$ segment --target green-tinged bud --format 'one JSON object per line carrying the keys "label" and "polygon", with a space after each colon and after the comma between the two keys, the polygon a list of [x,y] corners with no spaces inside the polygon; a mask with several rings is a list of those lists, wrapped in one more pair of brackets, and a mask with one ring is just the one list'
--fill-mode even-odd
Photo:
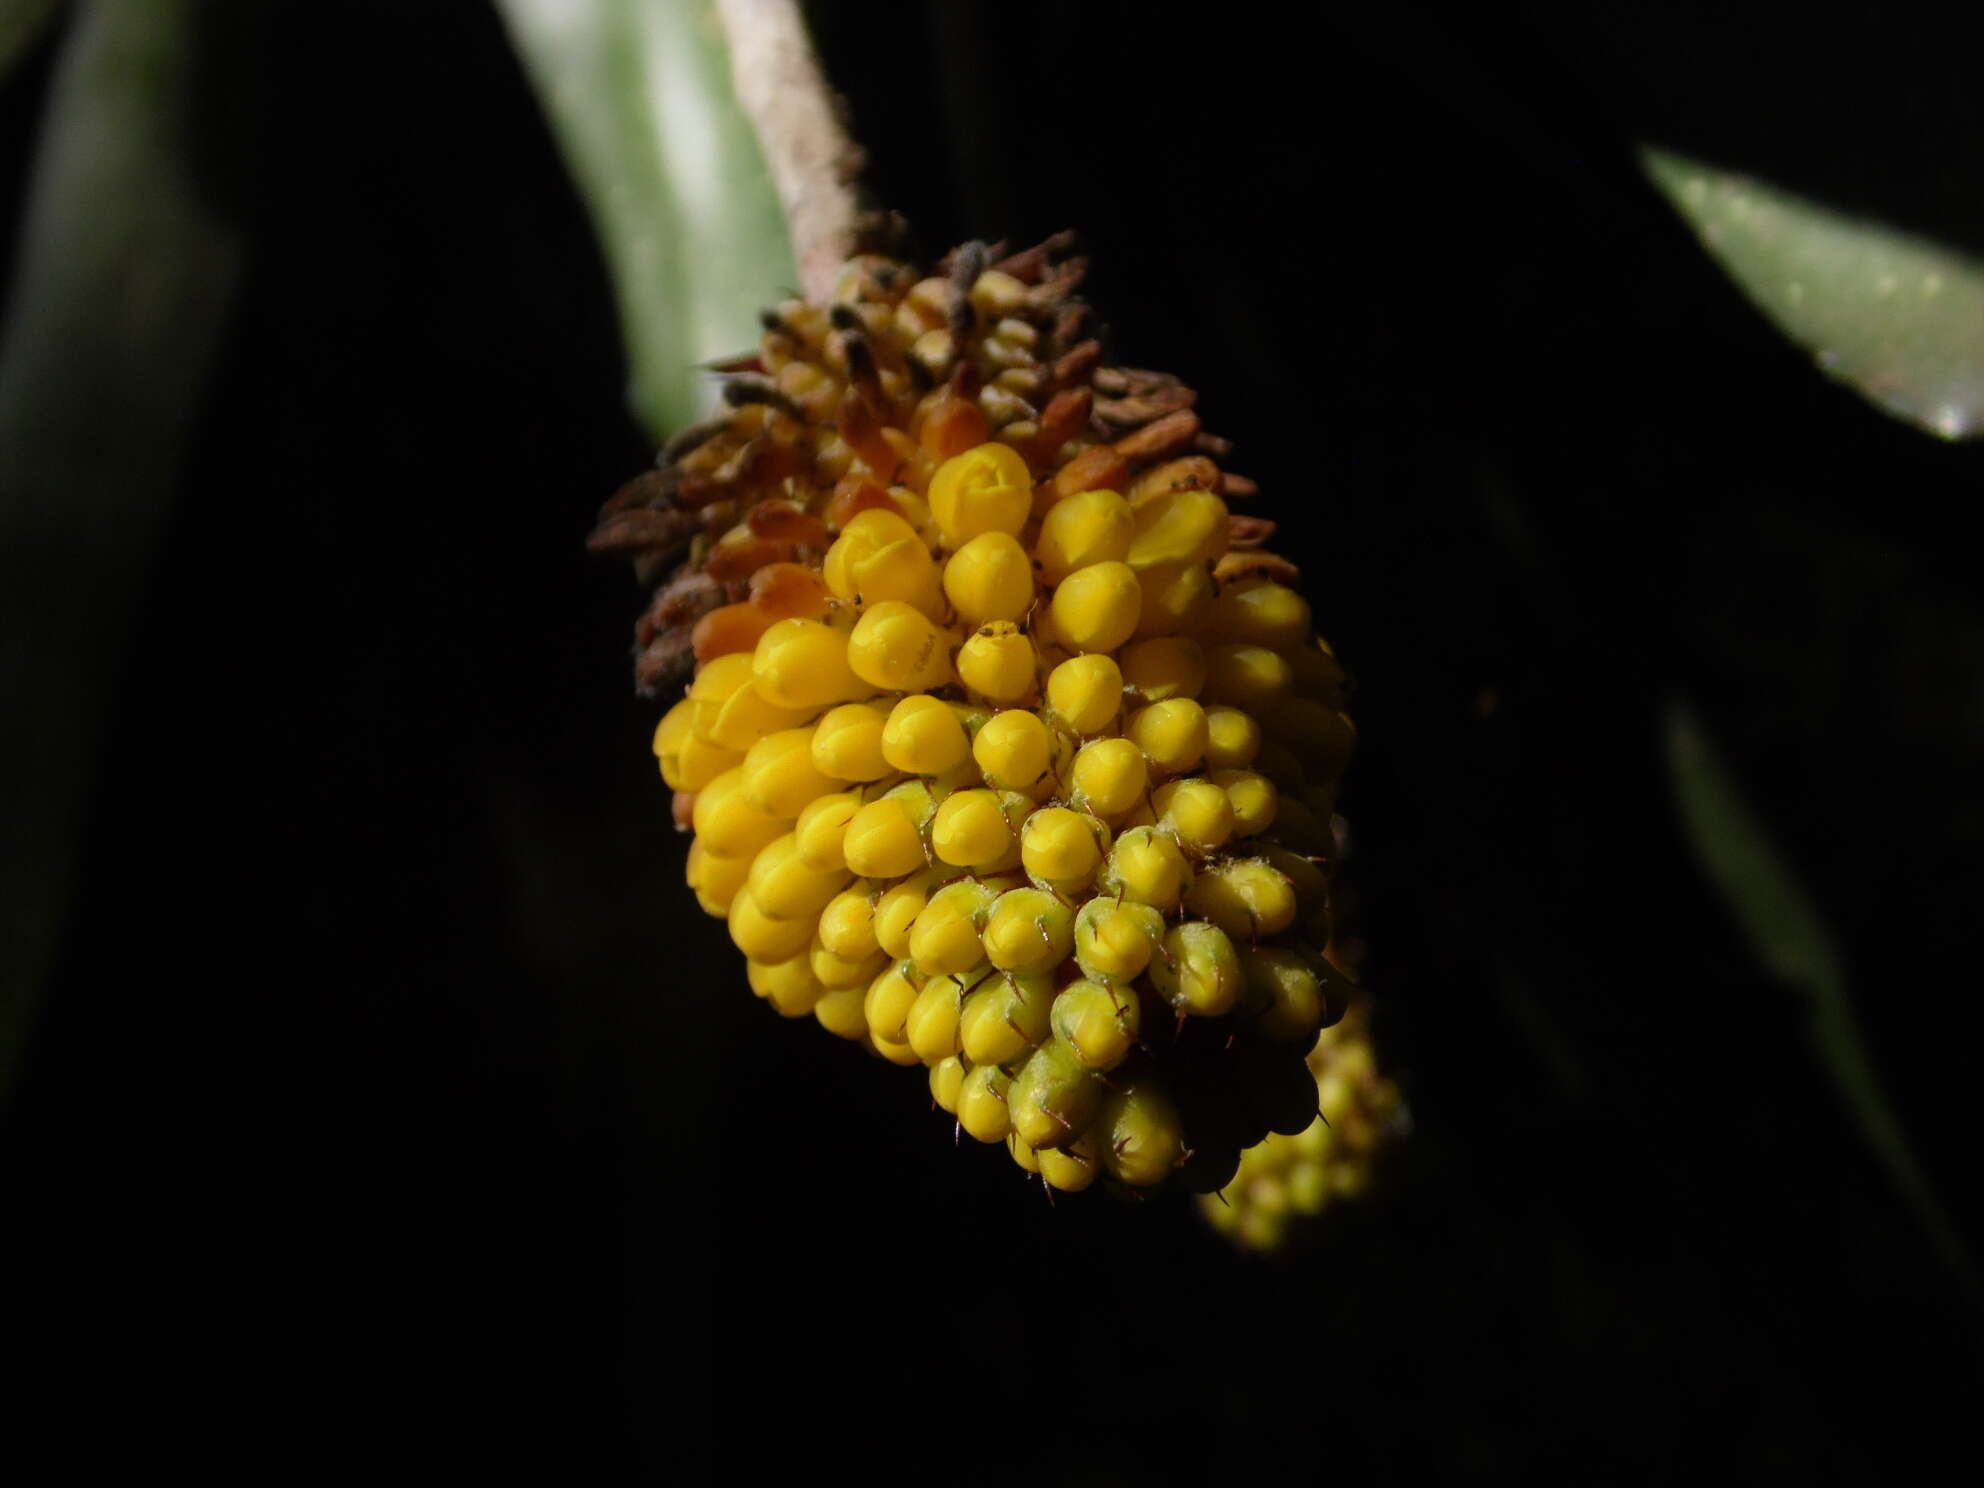
{"label": "green-tinged bud", "polygon": [[1013,1065],[1050,1035],[1050,1021],[1054,990],[1050,978],[1038,973],[998,972],[983,980],[968,997],[961,1021],[961,1037],[966,1057],[976,1065]]}
{"label": "green-tinged bud", "polygon": [[1075,956],[1081,972],[1090,979],[1126,983],[1144,972],[1164,935],[1163,913],[1148,905],[1099,898],[1088,901],[1078,910],[1075,921]]}
{"label": "green-tinged bud", "polygon": [[987,959],[1000,970],[1047,971],[1063,962],[1072,950],[1074,938],[1074,911],[1056,895],[1036,888],[1018,888],[1007,891],[991,907],[983,928],[983,946]]}
{"label": "green-tinged bud", "polygon": [[1233,1009],[1244,986],[1240,959],[1229,936],[1216,926],[1202,921],[1186,921],[1167,930],[1159,953],[1151,962],[1148,975],[1153,986],[1180,1014],[1215,1018]]}
{"label": "green-tinged bud", "polygon": [[1247,991],[1245,1010],[1257,1030],[1270,1040],[1307,1049],[1328,1019],[1329,1009],[1322,958],[1288,947],[1262,947],[1242,952]]}
{"label": "green-tinged bud", "polygon": [[1152,826],[1139,826],[1123,831],[1116,839],[1097,883],[1100,895],[1148,905],[1166,912],[1175,911],[1191,880],[1192,872],[1175,841]]}
{"label": "green-tinged bud", "polygon": [[1111,1071],[1124,1061],[1135,1046],[1140,1027],[1141,1005],[1134,989],[1091,980],[1079,980],[1062,989],[1052,1005],[1051,1026],[1056,1041],[1071,1048],[1086,1068],[1096,1071]]}
{"label": "green-tinged bud", "polygon": [[1038,1151],[1054,1148],[1076,1140],[1086,1129],[1098,1110],[1104,1089],[1073,1048],[1057,1039],[1038,1046],[1019,1072],[1008,1098],[1015,1134]]}
{"label": "green-tinged bud", "polygon": [[1183,1159],[1183,1128],[1178,1112],[1158,1078],[1132,1080],[1105,1098],[1093,1129],[1104,1168],[1110,1177],[1135,1187],[1150,1187],[1168,1179]]}

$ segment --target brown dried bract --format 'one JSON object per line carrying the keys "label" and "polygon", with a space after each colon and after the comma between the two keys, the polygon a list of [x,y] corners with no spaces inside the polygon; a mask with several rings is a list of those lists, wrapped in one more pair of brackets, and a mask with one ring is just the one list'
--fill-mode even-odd
{"label": "brown dried bract", "polygon": [[[746,646],[776,618],[826,616],[833,606],[817,570],[839,529],[864,509],[901,507],[890,488],[921,494],[943,460],[994,438],[1019,448],[1034,473],[1040,506],[1084,490],[1208,489],[1234,499],[1252,495],[1254,484],[1218,468],[1226,445],[1202,428],[1195,391],[1171,373],[1108,365],[1089,308],[1076,293],[1087,271],[1071,232],[1018,251],[967,242],[927,268],[896,257],[907,237],[899,218],[875,217],[827,304],[790,300],[764,311],[759,349],[722,361],[724,409],[669,439],[654,470],[635,476],[607,500],[588,544],[596,551],[627,553],[644,583],[663,581],[636,625],[636,685],[651,692],[702,659]],[[1280,564],[1258,549],[1274,528],[1262,518],[1234,518],[1232,559]]]}

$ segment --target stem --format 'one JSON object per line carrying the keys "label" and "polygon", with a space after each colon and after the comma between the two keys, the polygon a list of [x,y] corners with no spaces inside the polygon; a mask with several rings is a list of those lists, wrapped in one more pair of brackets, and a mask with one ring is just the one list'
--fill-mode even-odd
{"label": "stem", "polygon": [[853,251],[858,218],[857,185],[863,154],[847,133],[808,36],[796,0],[715,0],[715,11],[728,41],[735,95],[754,128],[786,216],[802,294],[811,301],[825,301],[840,268]]}

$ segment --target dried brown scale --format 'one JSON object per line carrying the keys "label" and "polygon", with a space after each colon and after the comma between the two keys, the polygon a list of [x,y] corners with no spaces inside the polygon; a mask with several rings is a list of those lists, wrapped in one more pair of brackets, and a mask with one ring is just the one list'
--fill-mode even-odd
{"label": "dried brown scale", "polygon": [[1073,230],[1063,229],[1030,248],[1000,259],[991,266],[1029,285],[1038,283],[1050,264],[1072,252],[1079,237]]}
{"label": "dried brown scale", "polygon": [[984,271],[987,256],[986,245],[975,241],[965,245],[956,252],[950,272],[947,311],[948,328],[954,339],[961,342],[967,338],[973,329],[975,314],[969,298],[970,292]]}
{"label": "dried brown scale", "polygon": [[1185,409],[1159,419],[1116,441],[1115,446],[1118,453],[1131,462],[1161,460],[1191,448],[1201,429],[1200,419],[1194,411]]}
{"label": "dried brown scale", "polygon": [[[997,245],[970,242],[944,256],[930,274],[871,251],[904,241],[901,219],[878,216],[862,226],[865,254],[850,263],[832,306],[789,300],[764,310],[761,347],[725,385],[725,411],[676,435],[661,452],[661,468],[634,479],[609,499],[592,540],[596,548],[633,553],[638,567],[654,578],[688,535],[706,533],[687,568],[711,565],[728,581],[817,550],[836,530],[824,511],[842,477],[867,471],[880,491],[931,464],[915,440],[933,399],[967,399],[982,412],[987,432],[1013,442],[1068,495],[1060,472],[1090,474],[1100,486],[1190,457],[1192,484],[1238,498],[1253,494],[1254,482],[1222,472],[1208,452],[1227,448],[1202,428],[1193,391],[1170,373],[1105,365],[1102,342],[1086,333],[1093,317],[1076,292],[1087,270],[1067,232],[1012,254]],[[708,611],[737,598],[669,587],[646,609],[636,630],[643,685],[656,685],[669,663],[686,664],[691,651],[664,638],[672,628],[686,634]],[[758,540],[748,545],[730,535],[741,528]]]}
{"label": "dried brown scale", "polygon": [[1195,391],[1180,384],[1139,395],[1096,400],[1094,407],[1096,417],[1106,425],[1124,429],[1142,426],[1168,415],[1193,406],[1197,398]]}
{"label": "dried brown scale", "polygon": [[591,551],[603,553],[635,549],[682,546],[699,526],[694,515],[678,508],[639,508],[619,511],[597,526],[588,539],[587,546]]}
{"label": "dried brown scale", "polygon": [[1277,523],[1264,518],[1242,516],[1230,518],[1230,543],[1234,549],[1255,549],[1271,539],[1277,529]]}
{"label": "dried brown scale", "polygon": [[1221,559],[1214,571],[1214,579],[1221,583],[1235,582],[1243,578],[1262,577],[1289,584],[1300,579],[1300,572],[1296,565],[1280,555],[1261,551],[1231,552]]}
{"label": "dried brown scale", "polygon": [[621,511],[652,507],[666,502],[679,482],[679,475],[674,471],[650,470],[624,483],[601,506],[595,521],[602,524]]}
{"label": "dried brown scale", "polygon": [[732,376],[724,384],[722,390],[723,402],[732,407],[739,407],[752,403],[760,403],[776,409],[794,419],[803,422],[805,417],[803,409],[787,394],[760,371]]}

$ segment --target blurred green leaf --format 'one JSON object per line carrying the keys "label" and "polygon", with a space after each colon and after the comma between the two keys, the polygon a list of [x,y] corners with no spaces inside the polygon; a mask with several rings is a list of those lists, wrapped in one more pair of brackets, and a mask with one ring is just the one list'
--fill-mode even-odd
{"label": "blurred green leaf", "polygon": [[1984,426],[1984,262],[1873,220],[1849,216],[1782,189],[1661,150],[1644,148],[1641,161],[1649,176],[1696,232],[1708,252],[1784,335],[1811,351],[1821,367],[1893,416],[1946,439],[1971,438]]}
{"label": "blurred green leaf", "polygon": [[497,0],[594,218],[615,282],[630,364],[632,405],[656,440],[709,411],[715,391],[699,364],[756,345],[756,311],[796,281],[784,217],[752,128],[735,103],[726,49],[707,0]]}
{"label": "blurred green leaf", "polygon": [[1674,699],[1666,707],[1666,756],[1684,830],[1699,860],[1769,973],[1805,996],[1814,1050],[1867,1143],[1940,1252],[1974,1292],[1977,1283],[1965,1248],[1930,1186],[1868,1056],[1852,1008],[1842,958],[1817,909],[1774,843],[1689,704]]}
{"label": "blurred green leaf", "polygon": [[17,716],[0,734],[0,775],[15,789],[0,861],[0,1090],[5,1088],[60,941],[116,674],[241,262],[241,236],[212,203],[213,178],[196,163],[195,114],[227,82],[207,66],[203,40],[213,12],[200,0],[97,0],[79,8],[51,86],[24,219],[0,363],[0,693]]}
{"label": "blurred green leaf", "polygon": [[56,10],[60,0],[0,0],[0,80],[4,80],[13,66],[38,38]]}

